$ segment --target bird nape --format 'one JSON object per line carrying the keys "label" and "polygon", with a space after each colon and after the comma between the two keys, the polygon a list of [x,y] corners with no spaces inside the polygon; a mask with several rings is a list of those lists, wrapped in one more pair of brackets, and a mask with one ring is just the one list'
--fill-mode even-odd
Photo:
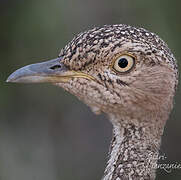
{"label": "bird nape", "polygon": [[113,137],[110,150],[110,156],[104,174],[103,180],[154,180],[156,176],[156,166],[164,127],[172,108],[173,103],[173,99],[178,82],[178,73],[176,61],[173,55],[165,43],[156,35],[142,28],[137,28],[122,24],[120,25],[106,25],[102,27],[97,27],[85,32],[79,34],[62,49],[57,59],[24,67],[16,71],[8,78],[7,82],[28,83],[50,82],[65,89],[76,96],[91,108],[94,112],[98,114],[102,112],[107,114],[113,126]]}

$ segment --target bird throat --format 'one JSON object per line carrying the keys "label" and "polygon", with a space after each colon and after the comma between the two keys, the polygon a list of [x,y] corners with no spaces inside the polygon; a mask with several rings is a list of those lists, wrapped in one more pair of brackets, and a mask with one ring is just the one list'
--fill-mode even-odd
{"label": "bird throat", "polygon": [[130,122],[118,124],[113,124],[113,135],[112,142],[110,148],[109,159],[104,174],[103,180],[154,180],[156,175],[156,169],[155,169],[157,162],[158,158],[161,139],[161,136],[157,136],[157,137],[150,135],[150,128],[147,128],[147,126],[139,126],[134,124]]}

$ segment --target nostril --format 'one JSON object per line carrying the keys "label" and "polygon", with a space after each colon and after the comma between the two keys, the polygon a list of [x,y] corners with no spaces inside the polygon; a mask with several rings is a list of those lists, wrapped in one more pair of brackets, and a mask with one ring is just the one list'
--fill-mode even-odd
{"label": "nostril", "polygon": [[60,69],[61,67],[61,65],[55,65],[51,67],[50,68],[50,69],[55,70],[56,69]]}

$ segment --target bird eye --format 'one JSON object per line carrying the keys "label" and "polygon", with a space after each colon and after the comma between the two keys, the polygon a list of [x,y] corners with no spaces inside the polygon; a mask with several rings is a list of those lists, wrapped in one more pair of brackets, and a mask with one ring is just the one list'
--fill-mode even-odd
{"label": "bird eye", "polygon": [[135,63],[135,57],[131,55],[125,54],[122,55],[116,58],[113,62],[112,68],[116,71],[122,73],[127,72],[132,69]]}

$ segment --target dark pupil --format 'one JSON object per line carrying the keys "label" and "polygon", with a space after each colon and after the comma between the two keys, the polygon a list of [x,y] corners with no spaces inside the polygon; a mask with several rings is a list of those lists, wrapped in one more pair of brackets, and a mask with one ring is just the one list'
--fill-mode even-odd
{"label": "dark pupil", "polygon": [[121,68],[125,68],[128,64],[128,62],[126,58],[121,58],[118,62],[118,66]]}

